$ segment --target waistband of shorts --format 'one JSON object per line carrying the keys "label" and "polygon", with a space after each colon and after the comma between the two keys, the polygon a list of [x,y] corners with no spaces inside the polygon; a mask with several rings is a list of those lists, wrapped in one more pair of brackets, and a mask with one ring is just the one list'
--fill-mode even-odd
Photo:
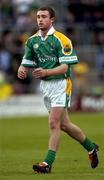
{"label": "waistband of shorts", "polygon": [[58,81],[66,79],[70,79],[71,81],[71,77],[66,77],[62,78],[58,78],[54,79],[46,80],[41,79],[42,82],[47,82]]}

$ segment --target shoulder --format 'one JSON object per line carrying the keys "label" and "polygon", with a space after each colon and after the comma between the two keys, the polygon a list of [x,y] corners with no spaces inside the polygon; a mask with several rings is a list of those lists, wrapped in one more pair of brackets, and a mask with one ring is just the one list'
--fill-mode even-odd
{"label": "shoulder", "polygon": [[67,44],[71,46],[72,46],[71,40],[65,35],[62,33],[58,31],[55,31],[53,34],[60,42],[63,46]]}
{"label": "shoulder", "polygon": [[34,37],[38,37],[38,32],[36,32],[36,33],[29,37],[28,39],[30,40],[36,38]]}
{"label": "shoulder", "polygon": [[58,38],[62,39],[63,38],[68,40],[69,38],[65,35],[62,33],[58,31],[54,31],[54,33],[53,34]]}
{"label": "shoulder", "polygon": [[39,37],[38,36],[38,33],[36,33],[34,34],[27,39],[25,43],[25,45],[30,46],[32,46],[30,45],[34,42],[35,38]]}

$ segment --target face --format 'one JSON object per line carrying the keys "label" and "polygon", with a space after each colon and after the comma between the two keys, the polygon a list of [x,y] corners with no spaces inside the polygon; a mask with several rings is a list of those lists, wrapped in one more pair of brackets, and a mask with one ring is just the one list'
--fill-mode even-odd
{"label": "face", "polygon": [[51,27],[54,20],[54,18],[50,18],[50,15],[48,11],[47,10],[41,11],[43,10],[39,10],[37,13],[37,22],[39,29],[43,31],[47,31],[47,30],[51,28],[49,27]]}

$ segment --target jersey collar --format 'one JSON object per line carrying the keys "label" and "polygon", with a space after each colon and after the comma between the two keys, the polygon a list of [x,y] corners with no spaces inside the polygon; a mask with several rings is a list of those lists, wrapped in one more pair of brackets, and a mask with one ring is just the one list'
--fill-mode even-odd
{"label": "jersey collar", "polygon": [[[55,30],[53,26],[52,26],[47,33],[44,39],[46,39],[48,35],[52,35],[53,34]],[[42,38],[41,33],[39,29],[38,34],[38,36],[41,36]]]}

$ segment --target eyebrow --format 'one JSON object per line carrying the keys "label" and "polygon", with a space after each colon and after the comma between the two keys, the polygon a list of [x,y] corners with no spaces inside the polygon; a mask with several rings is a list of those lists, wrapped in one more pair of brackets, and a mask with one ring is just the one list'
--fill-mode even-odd
{"label": "eyebrow", "polygon": [[37,17],[41,17],[40,16],[44,17],[48,17],[48,15],[43,14],[39,15],[41,14],[37,14]]}

